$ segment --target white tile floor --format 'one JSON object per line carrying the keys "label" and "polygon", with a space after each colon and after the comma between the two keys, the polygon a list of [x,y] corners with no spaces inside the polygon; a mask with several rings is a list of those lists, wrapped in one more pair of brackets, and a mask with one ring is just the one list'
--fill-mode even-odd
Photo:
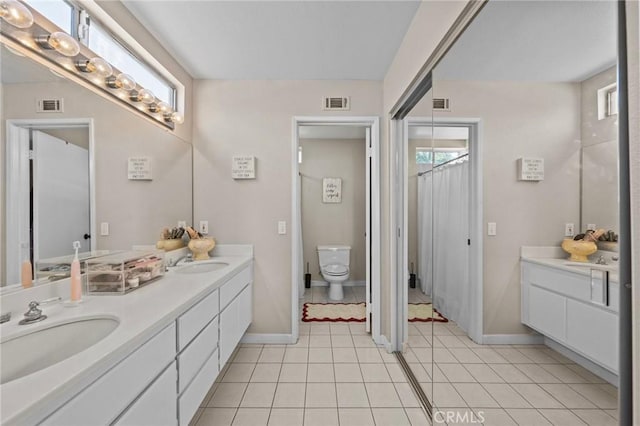
{"label": "white tile floor", "polygon": [[[265,425],[288,426],[429,425],[428,420],[394,357],[376,346],[365,332],[363,323],[301,323],[299,342],[295,345],[241,345],[212,387],[192,421],[194,426]],[[476,345],[455,324],[451,323],[409,323],[409,348],[405,356],[422,387],[439,411],[437,424],[529,425],[617,425],[617,389],[546,346],[492,345]],[[316,287],[307,292],[304,302],[327,303],[326,288]],[[345,302],[364,301],[364,287],[345,288]],[[410,291],[410,302],[429,301],[419,291]]]}

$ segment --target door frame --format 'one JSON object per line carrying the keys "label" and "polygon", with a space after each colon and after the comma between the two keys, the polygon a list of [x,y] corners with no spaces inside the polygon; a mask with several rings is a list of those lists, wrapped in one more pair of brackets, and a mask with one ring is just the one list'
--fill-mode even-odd
{"label": "door frame", "polygon": [[[22,262],[18,230],[23,226],[21,218],[29,214],[21,209],[16,211],[14,201],[20,198],[19,189],[25,184],[24,180],[25,176],[17,171],[21,150],[13,143],[19,138],[18,129],[24,129],[43,130],[57,128],[87,128],[89,137],[89,186],[90,208],[90,230],[92,237],[90,241],[90,250],[95,252],[97,242],[96,223],[95,176],[95,153],[94,122],[93,118],[67,118],[63,119],[6,119],[6,128],[5,177],[7,187],[5,197],[5,215],[7,243],[5,248],[6,270],[9,271],[10,265],[15,265],[14,268],[19,268]],[[20,284],[14,284],[3,287],[2,293],[21,288]],[[17,205],[23,206],[24,202]]]}
{"label": "door frame", "polygon": [[371,150],[367,154],[372,160],[370,181],[371,187],[371,205],[366,207],[371,211],[371,234],[370,238],[371,250],[371,260],[367,259],[367,266],[371,271],[371,288],[372,338],[376,344],[382,344],[380,302],[380,278],[381,274],[380,265],[381,252],[380,209],[380,176],[381,172],[380,157],[380,132],[379,117],[372,116],[339,117],[323,116],[294,116],[292,120],[292,134],[291,157],[292,172],[291,179],[292,186],[291,191],[292,202],[291,207],[291,242],[292,246],[291,261],[292,298],[291,303],[291,343],[296,343],[299,336],[299,288],[302,278],[298,254],[301,249],[299,241],[301,224],[297,214],[298,206],[301,201],[300,194],[298,153],[299,141],[299,125],[319,125],[358,126],[371,128]]}
{"label": "door frame", "polygon": [[408,126],[423,125],[427,126],[442,127],[457,125],[470,128],[469,154],[470,178],[470,230],[469,234],[472,242],[469,257],[469,268],[471,288],[471,325],[468,332],[471,339],[481,345],[483,341],[483,202],[482,187],[483,183],[482,170],[482,120],[477,118],[465,118],[445,117],[434,119],[427,117],[406,117],[404,120],[391,120],[393,140],[391,168],[391,229],[396,230],[391,252],[395,253],[391,273],[396,282],[396,290],[392,292],[391,317],[392,321],[391,334],[391,342],[393,350],[404,351],[408,336],[408,288],[407,284],[409,277],[408,260]]}

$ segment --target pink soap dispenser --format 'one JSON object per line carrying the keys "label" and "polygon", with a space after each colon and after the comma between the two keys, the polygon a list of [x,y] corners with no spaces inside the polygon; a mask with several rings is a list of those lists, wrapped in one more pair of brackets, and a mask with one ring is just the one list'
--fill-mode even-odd
{"label": "pink soap dispenser", "polygon": [[70,299],[72,303],[73,302],[79,303],[82,298],[82,285],[81,276],[80,265],[78,257],[78,250],[80,247],[80,242],[76,240],[73,244],[73,248],[75,249],[75,256],[71,264],[71,295]]}

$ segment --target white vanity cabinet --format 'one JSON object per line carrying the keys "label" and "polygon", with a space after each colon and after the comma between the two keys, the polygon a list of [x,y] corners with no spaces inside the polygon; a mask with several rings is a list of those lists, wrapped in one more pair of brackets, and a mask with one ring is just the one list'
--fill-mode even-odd
{"label": "white vanity cabinet", "polygon": [[220,306],[221,310],[220,319],[220,368],[222,369],[235,349],[251,322],[252,318],[252,269],[245,269],[226,283],[220,290]]}
{"label": "white vanity cabinet", "polygon": [[177,319],[177,347],[179,352],[177,356],[178,370],[178,381],[177,385],[178,399],[178,417],[180,425],[186,425],[192,418],[211,385],[215,380],[219,371],[218,360],[219,323],[218,319],[219,307],[219,291],[215,290]]}
{"label": "white vanity cabinet", "polygon": [[563,268],[540,264],[523,259],[521,264],[522,306],[522,323],[532,328],[613,373],[618,374],[618,284],[607,280],[603,271],[595,270],[590,276],[591,270],[585,266],[585,273],[574,272]]}
{"label": "white vanity cabinet", "polygon": [[[172,394],[175,401],[175,382],[163,380],[154,382],[157,386],[151,391],[155,395],[162,394],[158,400],[149,396],[144,397],[145,390],[151,384],[174,362],[176,328],[173,322],[116,365],[42,422],[45,425],[53,425],[68,426],[105,425],[113,423],[118,417],[138,400],[146,400],[131,417],[140,418],[147,415],[151,418],[156,405],[166,400],[166,395]],[[174,424],[173,417],[165,420],[162,424]],[[173,412],[175,416],[175,402]]]}
{"label": "white vanity cabinet", "polygon": [[251,322],[252,314],[252,262],[247,264],[223,283],[211,283],[211,290],[164,328],[106,372],[40,423],[46,425],[75,426],[98,425],[165,426],[188,425],[230,355],[235,349]]}

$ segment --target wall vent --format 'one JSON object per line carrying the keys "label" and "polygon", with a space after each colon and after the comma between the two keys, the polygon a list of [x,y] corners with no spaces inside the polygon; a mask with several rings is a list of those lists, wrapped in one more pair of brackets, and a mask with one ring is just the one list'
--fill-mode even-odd
{"label": "wall vent", "polygon": [[37,100],[36,112],[41,113],[58,113],[64,111],[63,104],[63,99],[61,98],[59,99],[41,99]]}
{"label": "wall vent", "polygon": [[344,111],[346,110],[350,110],[350,97],[323,97],[323,110],[340,110]]}
{"label": "wall vent", "polygon": [[450,102],[449,98],[433,98],[433,109],[439,111],[450,111]]}

